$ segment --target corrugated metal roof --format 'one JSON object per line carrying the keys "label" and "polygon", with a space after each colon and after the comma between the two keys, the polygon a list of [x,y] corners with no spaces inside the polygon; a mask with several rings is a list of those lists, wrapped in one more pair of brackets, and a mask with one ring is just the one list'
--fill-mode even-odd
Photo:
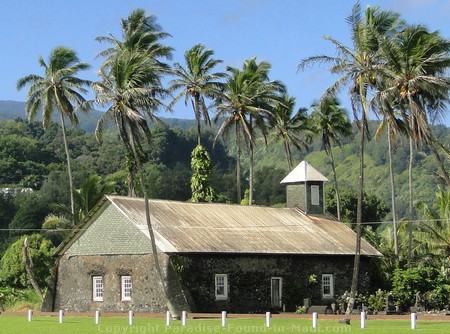
{"label": "corrugated metal roof", "polygon": [[294,183],[310,181],[328,181],[328,179],[307,162],[303,161],[293,169],[280,183],[283,184],[290,183]]}
{"label": "corrugated metal roof", "polygon": [[[306,215],[296,208],[274,208],[255,206],[247,206],[212,203],[194,203],[159,200],[149,200],[151,219],[158,248],[163,252],[171,253],[241,253],[276,254],[352,255],[354,255],[356,235],[350,228],[328,216],[314,216]],[[149,238],[145,215],[145,204],[143,199],[117,196],[105,197]],[[369,244],[363,240],[360,254],[370,256],[381,256],[379,252]]]}

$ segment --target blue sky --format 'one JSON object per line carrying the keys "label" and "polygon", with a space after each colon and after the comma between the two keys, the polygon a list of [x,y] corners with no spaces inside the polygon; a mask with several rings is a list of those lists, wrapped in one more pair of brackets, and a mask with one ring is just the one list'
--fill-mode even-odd
{"label": "blue sky", "polygon": [[[46,59],[53,48],[62,45],[75,49],[82,61],[91,63],[93,69],[80,75],[86,79],[95,80],[99,61],[94,58],[105,46],[95,41],[95,37],[111,34],[120,38],[120,18],[126,18],[133,9],[142,8],[149,14],[155,14],[161,27],[173,36],[165,41],[175,49],[173,62],[183,62],[183,52],[198,43],[204,43],[206,47],[215,51],[215,57],[224,60],[223,66],[241,67],[244,60],[252,57],[270,62],[272,66],[271,79],[281,80],[288,88],[289,94],[297,97],[297,107],[309,107],[336,78],[327,75],[326,69],[314,68],[297,74],[296,67],[301,59],[320,54],[334,55],[334,48],[321,36],[328,35],[349,45],[349,31],[345,19],[350,14],[354,1],[344,0],[148,0],[76,0],[72,1],[54,0],[37,1],[33,0],[0,0],[0,43],[1,47],[0,78],[0,100],[25,101],[26,89],[17,93],[15,86],[18,79],[31,73],[42,74],[42,70],[38,65],[37,59],[40,54]],[[421,23],[433,30],[440,30],[443,36],[450,38],[450,26],[447,21],[450,10],[450,0],[361,0],[362,6],[379,6],[383,9],[398,11],[410,23]],[[172,115],[161,112],[160,116],[184,118],[193,118],[191,109],[180,102]],[[348,106],[347,97],[344,93],[341,97],[344,106]],[[447,116],[446,124],[450,123]]]}

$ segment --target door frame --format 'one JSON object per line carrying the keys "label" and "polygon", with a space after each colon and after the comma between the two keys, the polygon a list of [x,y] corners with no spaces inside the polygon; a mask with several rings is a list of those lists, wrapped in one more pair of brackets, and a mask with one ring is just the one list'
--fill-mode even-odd
{"label": "door frame", "polygon": [[[271,285],[271,303],[272,307],[276,308],[280,308],[282,307],[283,287],[283,281],[282,277],[271,277],[270,283]],[[274,285],[274,281],[278,281],[278,285],[279,299],[278,301],[274,301],[274,290],[273,292]]]}

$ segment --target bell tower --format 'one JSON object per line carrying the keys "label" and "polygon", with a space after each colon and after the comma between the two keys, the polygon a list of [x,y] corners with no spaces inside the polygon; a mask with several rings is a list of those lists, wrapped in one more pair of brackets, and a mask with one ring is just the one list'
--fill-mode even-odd
{"label": "bell tower", "polygon": [[282,184],[286,184],[287,200],[287,207],[297,207],[307,214],[325,214],[324,191],[324,182],[329,180],[319,172],[306,161],[303,161],[293,169],[280,183]]}

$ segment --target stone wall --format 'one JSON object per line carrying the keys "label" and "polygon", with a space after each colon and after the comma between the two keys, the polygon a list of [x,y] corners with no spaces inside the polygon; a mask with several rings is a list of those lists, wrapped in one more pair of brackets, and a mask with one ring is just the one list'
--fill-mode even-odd
{"label": "stone wall", "polygon": [[[165,295],[158,276],[153,264],[153,254],[145,255],[108,255],[86,256],[63,256],[59,262],[56,293],[54,306],[55,310],[61,309],[70,312],[88,312],[98,310],[106,312],[125,312],[131,310],[138,312],[165,312],[167,309]],[[179,298],[181,294],[178,277],[171,267],[167,254],[160,254],[160,263],[164,271],[164,275],[168,281],[168,287],[172,297],[182,309],[187,309],[185,298]],[[104,294],[103,301],[93,301],[92,280],[93,276],[103,276]],[[121,276],[130,275],[132,282],[132,301],[121,301]]]}
{"label": "stone wall", "polygon": [[[223,310],[235,313],[254,313],[272,310],[271,301],[271,277],[282,277],[283,303],[287,311],[294,311],[296,306],[303,305],[303,298],[311,298],[314,303],[329,304],[335,300],[323,300],[321,294],[321,280],[322,274],[334,274],[334,295],[338,296],[350,290],[354,256],[280,256],[246,255],[239,256],[231,255],[220,255],[205,257],[198,255],[187,255],[185,256],[177,256],[178,270],[180,274],[183,290],[190,296],[191,310],[199,312],[219,312]],[[215,300],[215,274],[228,274],[228,300]],[[358,292],[364,293],[368,291],[370,282],[369,275],[369,260],[363,257],[361,265],[360,288]],[[318,283],[309,283],[309,277],[315,273]]]}
{"label": "stone wall", "polygon": [[306,212],[307,207],[306,206],[306,200],[305,183],[299,183],[295,184],[287,184],[286,187],[287,203],[287,207],[293,207],[297,206],[298,207],[302,210]]}

